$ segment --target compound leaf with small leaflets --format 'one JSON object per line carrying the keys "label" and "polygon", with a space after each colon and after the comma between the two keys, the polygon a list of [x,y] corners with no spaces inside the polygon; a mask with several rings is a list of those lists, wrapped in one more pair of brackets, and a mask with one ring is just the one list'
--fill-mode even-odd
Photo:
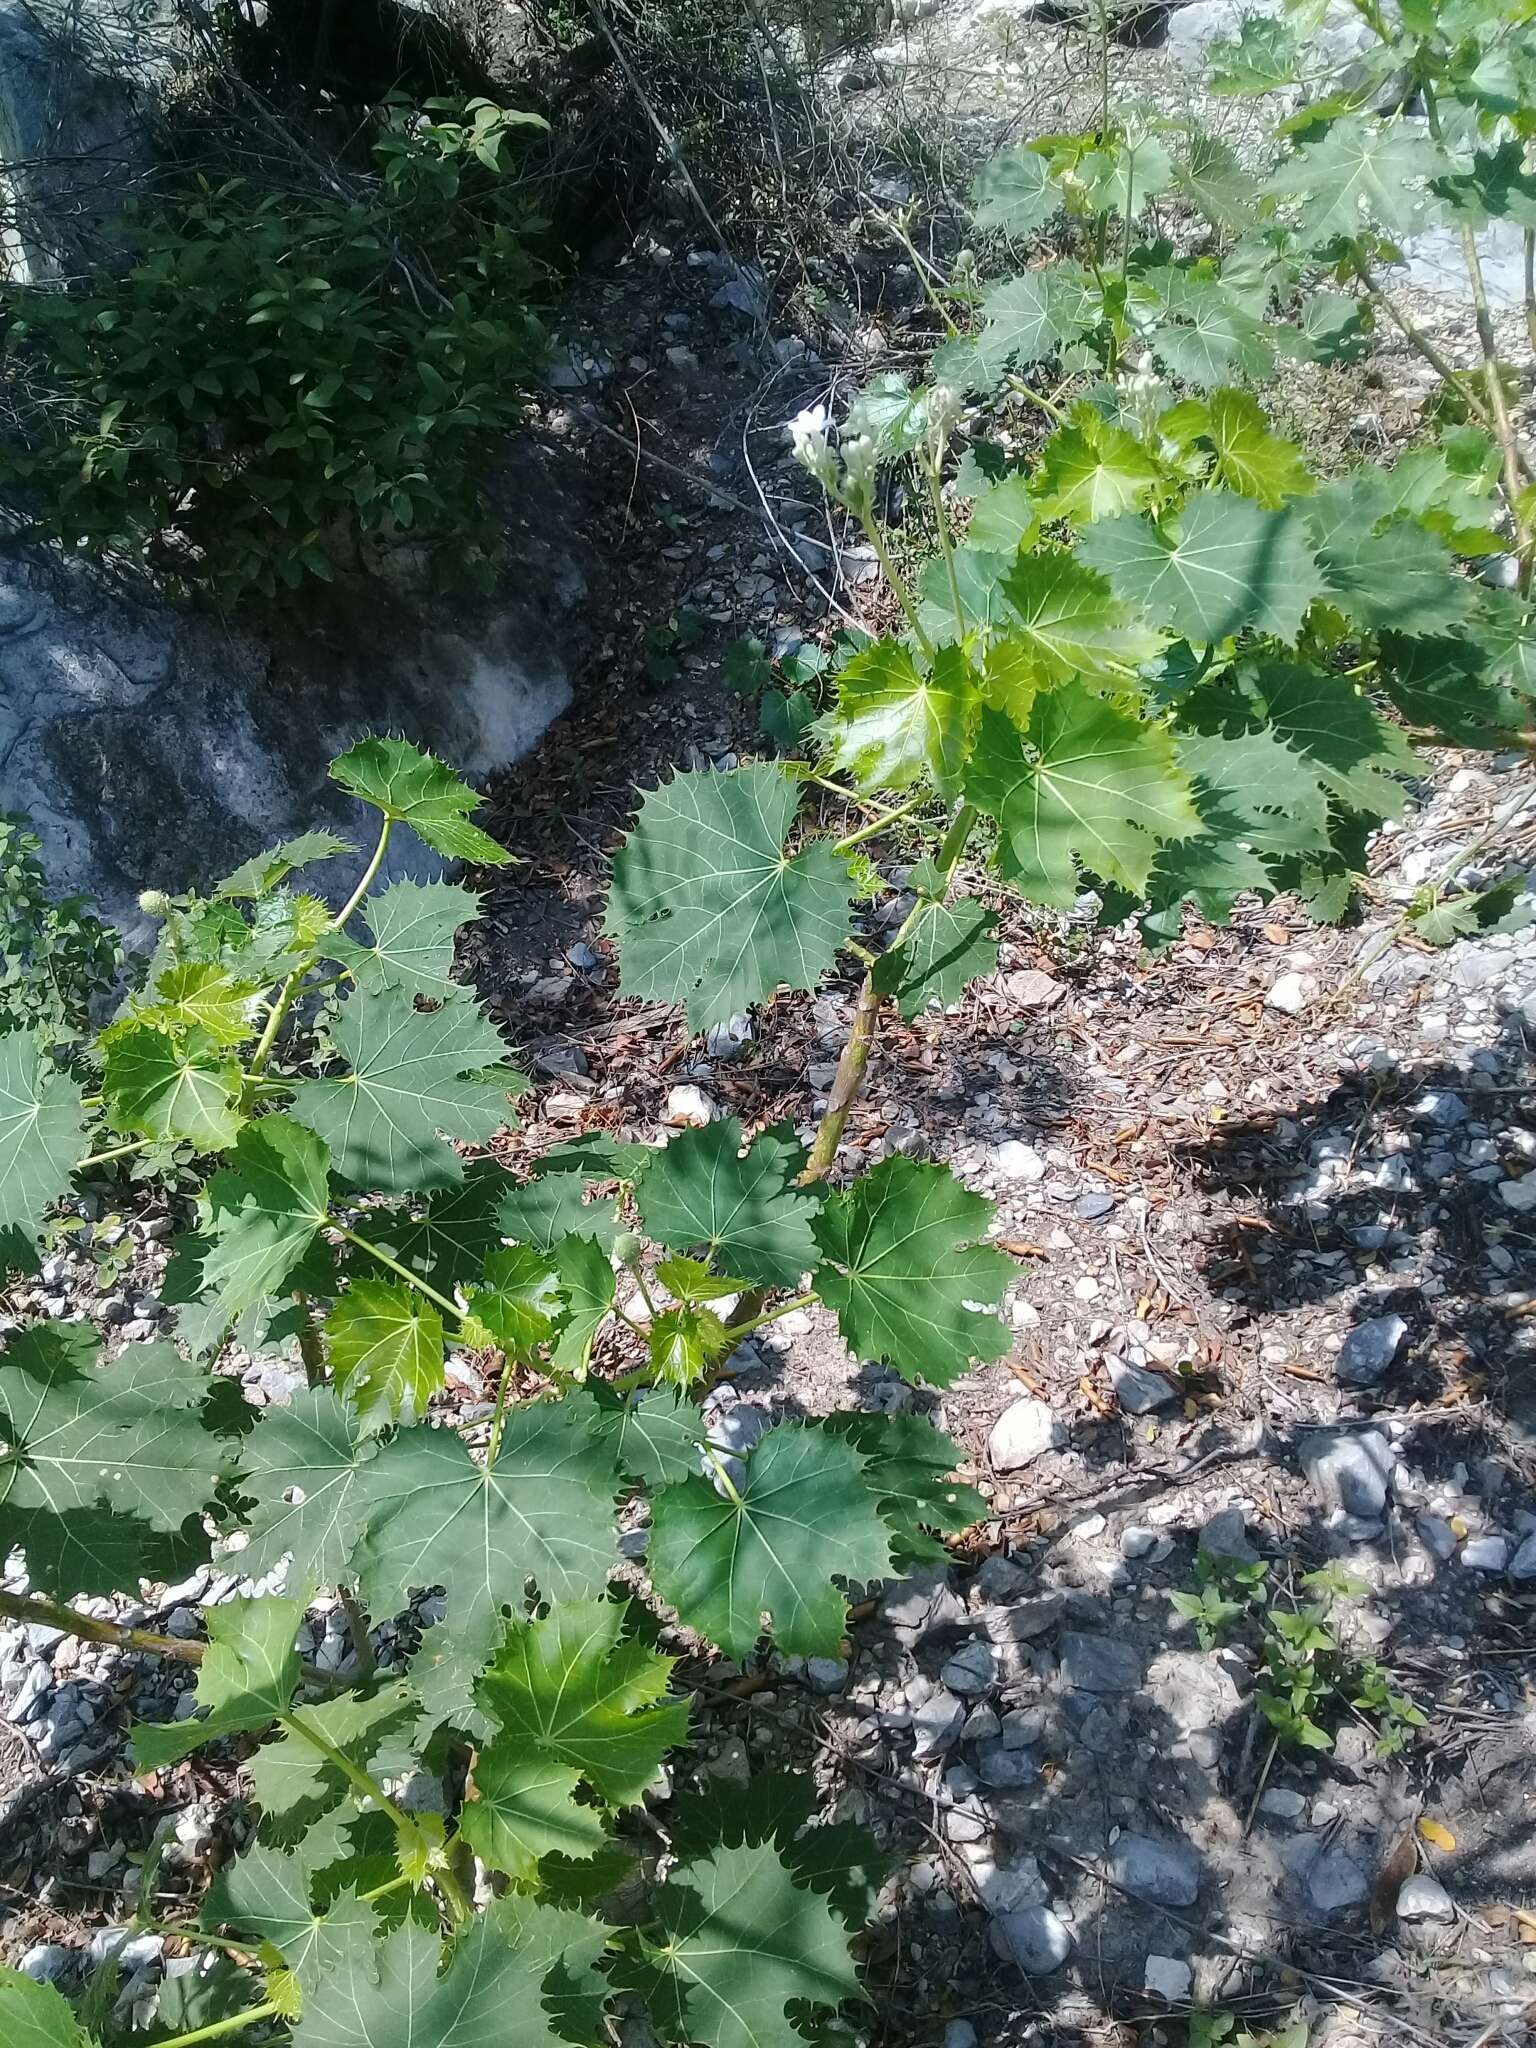
{"label": "compound leaf with small leaflets", "polygon": [[1168,733],[1074,684],[1061,685],[1036,698],[1026,731],[995,711],[984,712],[966,792],[972,802],[999,822],[999,870],[1026,898],[1058,908],[1071,908],[1081,890],[1080,868],[1104,882],[1141,894],[1161,844],[1194,836],[1202,828]]}
{"label": "compound leaf with small leaflets", "polygon": [[786,2048],[800,2037],[788,2020],[791,2007],[833,2007],[862,1995],[849,1951],[849,1928],[822,1894],[798,1883],[778,1846],[765,1842],[722,1847],[673,1871],[658,1892],[656,1911],[664,1941],[658,1946],[647,1942],[631,1981],[644,1991],[653,2018],[666,2041],[706,2044],[706,2048]]}
{"label": "compound leaf with small leaflets", "polygon": [[852,1449],[817,1428],[784,1422],[766,1432],[748,1456],[744,1479],[727,1494],[702,1477],[690,1477],[654,1492],[649,1562],[655,1588],[685,1621],[739,1659],[752,1650],[767,1618],[776,1644],[785,1654],[836,1654],[846,1623],[846,1602],[831,1580],[867,1581],[888,1575],[890,1542],[864,1478],[864,1463]]}
{"label": "compound leaf with small leaflets", "polygon": [[788,1124],[763,1132],[744,1152],[741,1126],[735,1118],[724,1118],[678,1135],[654,1158],[637,1185],[636,1202],[645,1231],[665,1246],[682,1252],[705,1246],[726,1273],[766,1286],[794,1286],[818,1256],[812,1226],[819,1209],[818,1197],[795,1185],[806,1157]]}
{"label": "compound leaf with small leaflets", "polygon": [[1195,645],[1212,645],[1248,627],[1294,642],[1309,604],[1325,590],[1300,512],[1290,507],[1272,511],[1225,489],[1202,492],[1160,526],[1140,515],[1126,515],[1091,527],[1079,545],[1079,559],[1106,576],[1117,594]]}
{"label": "compound leaf with small leaflets", "polygon": [[326,1141],[338,1170],[352,1185],[391,1194],[409,1194],[457,1184],[463,1177],[463,1163],[446,1139],[484,1142],[510,1122],[509,1096],[523,1087],[522,1077],[503,1064],[507,1048],[468,990],[456,990],[431,1011],[419,1011],[407,989],[388,989],[376,994],[360,987],[348,995],[330,1029],[331,1039],[352,1070],[340,1077],[298,1081],[290,1114]]}
{"label": "compound leaf with small leaflets", "polygon": [[81,1090],[74,1080],[55,1065],[48,1051],[47,1034],[40,1029],[22,1029],[0,1037],[0,1258],[11,1264],[14,1247],[6,1241],[13,1235],[30,1243],[49,1206],[69,1189],[71,1173],[82,1152]]}
{"label": "compound leaf with small leaflets", "polygon": [[790,857],[783,848],[799,802],[796,781],[778,766],[758,765],[729,772],[687,771],[645,796],[631,835],[615,860],[606,927],[618,944],[624,993],[686,1004],[692,1028],[703,1030],[770,998],[781,983],[804,991],[814,988],[849,934],[852,884],[847,861],[822,839]]}
{"label": "compound leaf with small leaflets", "polygon": [[458,989],[452,975],[457,930],[479,915],[479,901],[471,891],[442,882],[420,883],[406,879],[394,883],[369,900],[365,914],[371,942],[340,934],[327,942],[327,953],[346,968],[358,986],[373,993],[402,988],[422,996],[447,997]]}
{"label": "compound leaf with small leaflets", "polygon": [[257,1599],[236,1599],[207,1610],[208,1647],[198,1668],[197,1702],[209,1710],[203,1718],[164,1724],[140,1724],[133,1737],[134,1756],[140,1769],[159,1769],[215,1738],[261,1729],[288,1712],[301,1670],[296,1641],[308,1600],[271,1596]]}
{"label": "compound leaf with small leaflets", "polygon": [[823,1302],[835,1312],[844,1340],[860,1359],[887,1359],[906,1377],[945,1386],[975,1361],[999,1358],[1009,1350],[1010,1334],[989,1308],[999,1302],[1014,1273],[1005,1255],[981,1243],[993,1215],[993,1204],[966,1188],[944,1167],[893,1155],[828,1200],[814,1228],[825,1262],[817,1271],[814,1285]]}
{"label": "compound leaf with small leaflets", "polygon": [[974,680],[961,650],[953,644],[939,648],[927,673],[919,669],[906,645],[883,639],[857,654],[839,674],[835,707],[821,725],[827,747],[822,764],[827,773],[845,773],[858,789],[898,791],[928,781],[943,792],[953,790],[969,750],[978,700]]}
{"label": "compound leaf with small leaflets", "polygon": [[325,1326],[327,1354],[334,1378],[363,1422],[374,1429],[421,1418],[431,1398],[445,1386],[445,1345],[442,1321],[435,1307],[410,1286],[361,1277],[344,1291],[328,1315]]}
{"label": "compound leaf with small leaflets", "polygon": [[894,996],[903,1016],[912,1020],[934,1002],[946,1007],[958,1001],[970,982],[995,970],[999,956],[995,935],[997,914],[975,899],[962,899],[954,903],[927,902],[921,906],[907,935],[883,954],[872,969],[872,983],[878,994]]}
{"label": "compound leaf with small leaflets", "polygon": [[332,763],[330,776],[351,794],[381,810],[387,819],[407,824],[428,847],[447,858],[491,866],[506,865],[513,857],[468,819],[480,802],[479,795],[441,762],[405,741],[370,735]]}

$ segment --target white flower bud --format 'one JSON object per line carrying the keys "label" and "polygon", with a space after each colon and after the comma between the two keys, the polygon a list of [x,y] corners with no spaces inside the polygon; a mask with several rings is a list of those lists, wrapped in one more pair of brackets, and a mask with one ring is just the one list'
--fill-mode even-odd
{"label": "white flower bud", "polygon": [[150,917],[163,918],[169,914],[171,907],[170,899],[165,892],[155,889],[147,889],[138,896],[138,908]]}
{"label": "white flower bud", "polygon": [[825,407],[818,405],[804,410],[786,425],[795,459],[830,492],[836,490],[839,475],[837,461],[828,443],[828,415]]}
{"label": "white flower bud", "polygon": [[842,458],[845,485],[860,487],[872,484],[876,470],[877,454],[875,441],[869,435],[860,435],[842,443],[839,451]]}

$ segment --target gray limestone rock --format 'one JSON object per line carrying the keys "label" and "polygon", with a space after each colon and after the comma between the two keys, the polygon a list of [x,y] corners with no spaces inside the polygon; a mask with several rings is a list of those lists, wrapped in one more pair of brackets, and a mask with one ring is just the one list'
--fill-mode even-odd
{"label": "gray limestone rock", "polygon": [[1132,1644],[1111,1637],[1087,1633],[1063,1632],[1060,1645],[1061,1670],[1066,1683],[1076,1690],[1094,1693],[1116,1693],[1135,1691],[1142,1683],[1142,1667],[1140,1655]]}
{"label": "gray limestone rock", "polygon": [[1349,1332],[1335,1360],[1335,1376],[1343,1385],[1373,1385],[1383,1377],[1395,1359],[1407,1332],[1407,1326],[1401,1316],[1391,1314],[1366,1320]]}
{"label": "gray limestone rock", "polygon": [[1072,1953],[1074,1942],[1070,1932],[1050,1906],[1037,1905],[998,1915],[990,1922],[989,1937],[994,1951],[1002,1960],[1013,1963],[1028,1975],[1046,1975],[1061,1967]]}
{"label": "gray limestone rock", "polygon": [[[402,734],[474,777],[518,759],[570,701],[574,671],[594,615],[587,554],[576,538],[576,509],[586,491],[572,453],[524,441],[510,450],[495,493],[510,523],[497,590],[484,598],[411,586],[422,564],[391,556],[387,573],[351,572],[285,596],[280,609],[227,619],[122,595],[82,562],[61,562],[36,550],[0,563],[0,809],[27,813],[38,833],[51,882],[90,897],[136,940],[146,935],[136,898],[142,889],[204,887],[278,839],[323,826],[368,844],[377,820],[327,780],[328,762],[366,732]],[[397,834],[386,873],[432,875],[444,865],[405,833]],[[358,863],[339,860],[301,876],[300,886],[350,887]]]}
{"label": "gray limestone rock", "polygon": [[1304,1845],[1292,1866],[1311,1904],[1318,1912],[1329,1915],[1351,1909],[1363,1903],[1369,1895],[1370,1881],[1362,1867],[1341,1850],[1319,1844]]}
{"label": "gray limestone rock", "polygon": [[1322,1428],[1303,1432],[1297,1441],[1300,1460],[1318,1499],[1325,1507],[1340,1508],[1347,1515],[1370,1519],[1380,1517],[1385,1508],[1396,1459],[1385,1433],[1374,1429]]}
{"label": "gray limestone rock", "polygon": [[1064,1426],[1049,1403],[1026,1396],[1013,1401],[996,1420],[989,1435],[988,1450],[992,1466],[999,1471],[1012,1471],[1025,1468],[1064,1440]]}
{"label": "gray limestone rock", "polygon": [[1135,1834],[1122,1834],[1110,1851],[1107,1868],[1113,1881],[1134,1897],[1150,1903],[1182,1907],[1194,1904],[1200,1888],[1201,1868],[1199,1854],[1186,1842],[1167,1842]]}
{"label": "gray limestone rock", "polygon": [[1242,1508],[1228,1507],[1211,1516],[1201,1527],[1198,1548],[1209,1556],[1244,1563],[1257,1562],[1258,1553],[1246,1534],[1246,1521]]}

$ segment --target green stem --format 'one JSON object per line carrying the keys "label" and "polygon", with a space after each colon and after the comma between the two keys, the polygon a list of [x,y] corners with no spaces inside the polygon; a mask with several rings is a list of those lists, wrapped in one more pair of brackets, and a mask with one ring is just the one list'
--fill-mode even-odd
{"label": "green stem", "polygon": [[954,547],[947,513],[943,500],[939,468],[942,454],[939,450],[931,462],[923,457],[918,458],[927,480],[930,499],[935,515],[940,547],[946,568],[958,633],[963,637],[966,630],[966,612],[961,593]]}
{"label": "green stem", "polygon": [[1067,414],[1053,402],[1034,390],[1024,379],[1011,373],[1006,381],[1008,389],[1043,411],[1057,425],[1064,426],[1068,424]]}
{"label": "green stem", "polygon": [[192,2048],[192,2045],[231,2034],[246,2029],[267,2019],[280,2016],[282,2009],[276,2001],[268,2001],[202,2027],[172,2037],[160,2043],[158,2048]]}
{"label": "green stem", "polygon": [[420,1836],[422,1831],[389,1797],[373,1777],[294,1710],[276,1717],[279,1725],[287,1732],[313,1747],[340,1773],[359,1796],[376,1804],[402,1833]]}
{"label": "green stem", "polygon": [[[874,1042],[880,1000],[871,969],[865,975],[856,1003],[850,1035],[843,1049],[824,1112],[816,1132],[807,1164],[799,1178],[803,1185],[823,1179],[832,1166],[849,1113],[861,1092]],[[974,806],[962,803],[942,842],[935,862],[944,878],[942,895],[946,895],[966,844],[979,818]],[[892,950],[903,942],[929,905],[929,897],[917,900],[892,942]]]}
{"label": "green stem", "polygon": [[[1489,417],[1501,451],[1501,484],[1514,534],[1519,586],[1522,596],[1530,593],[1536,548],[1521,505],[1522,485],[1521,456],[1500,376],[1497,347],[1475,228],[1463,216],[1459,223],[1460,240],[1472,290],[1476,329],[1483,361],[1483,379]],[[1436,94],[1430,78],[1420,80],[1430,135],[1439,143],[1443,137]]]}
{"label": "green stem", "polygon": [[73,1171],[77,1172],[146,1150],[152,1141],[140,1140],[122,1144],[88,1155],[77,1163]]}
{"label": "green stem", "polygon": [[889,552],[872,510],[862,510],[860,514],[860,523],[875,552],[888,584],[900,605],[919,648],[930,662],[935,658],[935,648],[921,624],[917,611],[906,585]]}
{"label": "green stem", "polygon": [[772,1309],[728,1328],[725,1334],[733,1345],[760,1328],[775,1322],[798,1310],[814,1303],[818,1298],[814,1292],[807,1292],[796,1296]]}
{"label": "green stem", "polygon": [[356,887],[344,906],[332,919],[327,929],[332,933],[341,931],[364,900],[383,862],[391,836],[393,820],[386,815],[382,821],[380,832],[372,855]]}
{"label": "green stem", "polygon": [[739,1509],[744,1511],[745,1504],[739,1491],[733,1482],[714,1446],[706,1440],[700,1446],[711,1464],[728,1499]]}
{"label": "green stem", "polygon": [[920,795],[890,809],[857,830],[835,843],[834,850],[839,856],[847,853],[880,834],[921,807],[926,798]]}
{"label": "green stem", "polygon": [[462,1321],[461,1312],[456,1303],[412,1272],[383,1249],[333,1218],[330,1224],[342,1238],[377,1261],[452,1317],[457,1325]]}
{"label": "green stem", "polygon": [[269,1004],[266,1023],[252,1055],[249,1070],[250,1078],[259,1078],[264,1072],[279,1030],[304,976],[309,971],[307,963],[290,973],[281,985],[276,996]]}
{"label": "green stem", "polygon": [[138,1930],[184,1941],[193,1945],[241,1956],[254,1955],[257,1944],[209,1934],[196,1927],[153,1919],[135,1918],[133,1927]]}
{"label": "green stem", "polygon": [[[264,1072],[283,1021],[312,963],[306,963],[288,975],[269,1006],[267,1020],[251,1059],[249,1076],[258,1077]],[[328,933],[340,932],[365,898],[382,864],[390,839],[393,820],[387,816],[382,821],[377,843],[359,882],[343,907],[330,921],[326,928]]]}
{"label": "green stem", "polygon": [[201,1661],[206,1647],[201,1641],[186,1641],[88,1616],[64,1604],[39,1596],[20,1596],[0,1592],[0,1615],[25,1623],[33,1623],[64,1630],[80,1639],[172,1658],[195,1664]]}
{"label": "green stem", "polygon": [[625,1263],[625,1268],[635,1283],[638,1292],[649,1315],[654,1319],[658,1313],[657,1305],[649,1289],[643,1267],[638,1257]]}
{"label": "green stem", "polygon": [[372,1903],[410,1885],[410,1880],[401,1874],[359,1895],[360,1902]]}
{"label": "green stem", "polygon": [[926,298],[943,323],[951,340],[959,338],[959,328],[930,281],[930,273],[941,282],[946,282],[938,268],[921,256],[898,218],[884,213],[868,195],[863,195],[879,221],[902,246],[912,263]]}
{"label": "green stem", "polygon": [[822,788],[842,799],[846,803],[872,814],[878,813],[882,807],[824,775],[812,772],[803,779],[810,784]]}
{"label": "green stem", "polygon": [[493,1467],[496,1461],[505,1421],[515,1360],[504,1356],[503,1369],[492,1417],[486,1455],[487,1470]]}

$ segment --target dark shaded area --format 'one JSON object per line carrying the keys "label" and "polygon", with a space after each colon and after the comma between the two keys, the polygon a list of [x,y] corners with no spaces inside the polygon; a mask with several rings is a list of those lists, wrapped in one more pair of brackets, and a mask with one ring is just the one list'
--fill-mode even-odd
{"label": "dark shaded area", "polygon": [[[1357,1280],[1354,1263],[1431,1252],[1442,1267],[1443,1292],[1427,1301],[1411,1272],[1394,1288],[1389,1272],[1370,1297],[1369,1315],[1401,1314],[1409,1328],[1399,1361],[1382,1384],[1392,1400],[1443,1400],[1450,1390],[1444,1363],[1455,1362],[1480,1395],[1524,1431],[1536,1430],[1536,1345],[1521,1294],[1536,1287],[1536,1227],[1500,1199],[1499,1184],[1526,1171],[1528,1158],[1490,1138],[1477,1113],[1483,1092],[1498,1100],[1501,1123],[1514,1113],[1536,1128],[1536,1031],[1515,1011],[1490,1047],[1468,1049],[1491,1059],[1470,1077],[1463,1066],[1433,1061],[1374,1069],[1368,1061],[1325,1096],[1306,1099],[1279,1116],[1223,1124],[1207,1141],[1184,1152],[1198,1185],[1222,1192],[1247,1212],[1224,1226],[1207,1256],[1207,1277],[1258,1315],[1329,1299]],[[1325,1186],[1329,1158],[1349,1163],[1393,1137],[1407,1137],[1388,1185],[1355,1189]],[[1470,1141],[1493,1155],[1469,1172],[1454,1155]],[[1462,1117],[1451,1125],[1434,1120],[1437,1098]]]}

